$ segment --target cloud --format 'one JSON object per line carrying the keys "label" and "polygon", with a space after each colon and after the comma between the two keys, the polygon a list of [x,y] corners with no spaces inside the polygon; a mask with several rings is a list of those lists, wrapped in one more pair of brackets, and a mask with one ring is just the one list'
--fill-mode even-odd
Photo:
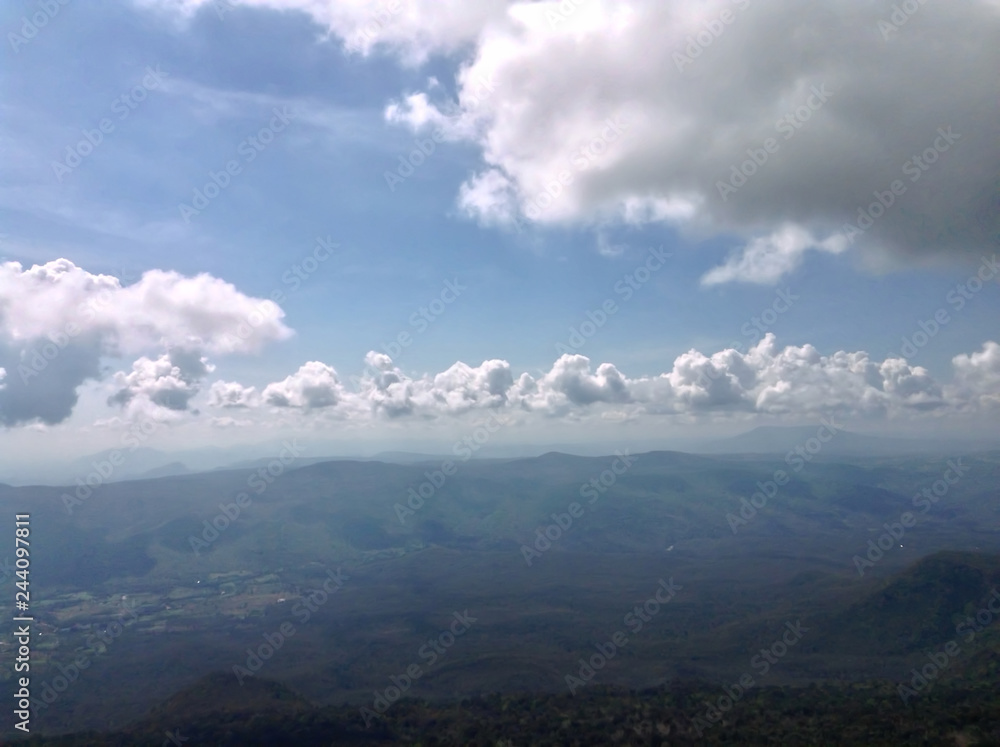
{"label": "cloud", "polygon": [[501,360],[488,360],[476,367],[472,367],[459,361],[445,371],[434,376],[431,384],[427,388],[423,400],[438,405],[447,412],[456,413],[475,408],[490,408],[503,406],[507,401],[507,391],[514,385],[509,363]]}
{"label": "cloud", "polygon": [[[523,216],[541,223],[592,223],[624,216],[673,221],[696,236],[729,235],[749,247],[743,261],[713,274],[713,281],[751,278],[755,282],[774,281],[795,266],[806,248],[843,251],[845,226],[859,223],[859,209],[880,217],[851,239],[876,261],[887,256],[893,260],[970,259],[983,250],[998,219],[994,210],[1000,152],[989,109],[1000,93],[1000,14],[991,3],[927,4],[887,41],[879,31],[879,21],[892,13],[887,3],[848,6],[832,0],[806,4],[783,0],[755,2],[746,7],[719,0],[697,3],[589,2],[555,26],[546,15],[555,3],[514,4],[509,11],[510,24],[484,33],[459,82],[484,77],[496,81],[496,92],[482,104],[489,110],[489,126],[476,138],[488,167],[468,182],[459,200],[487,218],[511,213],[511,200]],[[735,194],[721,192],[718,185],[730,181],[735,167],[751,174]],[[693,51],[690,39],[712,39],[688,65],[677,57]],[[727,12],[732,20],[715,39],[703,31]],[[657,211],[653,206],[674,202],[685,210]],[[561,172],[570,174],[573,183],[553,186]],[[906,192],[895,197],[889,189],[896,180]],[[927,56],[929,46],[956,53]],[[775,153],[763,150],[768,138],[774,139]]]}
{"label": "cloud", "polygon": [[701,281],[703,285],[713,285],[735,281],[763,284],[773,284],[800,265],[807,250],[814,250],[838,254],[849,248],[847,239],[840,235],[835,235],[823,241],[818,241],[807,231],[797,226],[787,225],[770,235],[752,240],[742,252],[733,255],[722,265],[705,274]]}
{"label": "cloud", "polygon": [[229,417],[213,417],[210,421],[212,427],[223,429],[228,428],[239,428],[252,427],[255,425],[254,421],[247,419],[236,419]]}
{"label": "cloud", "polygon": [[227,382],[220,380],[213,383],[209,391],[210,399],[209,406],[214,408],[233,409],[243,409],[253,407],[259,404],[260,397],[255,387],[246,387],[236,382]]}
{"label": "cloud", "polygon": [[952,361],[956,374],[954,385],[948,389],[955,400],[967,402],[970,410],[990,409],[1000,407],[1000,345],[992,341],[984,344],[981,351],[968,355],[957,355]]}
{"label": "cloud", "polygon": [[[530,418],[580,419],[590,416],[616,420],[667,417],[688,422],[692,419],[713,420],[761,416],[800,419],[835,414],[847,417],[879,420],[957,414],[980,406],[1000,404],[1000,346],[990,341],[980,352],[954,359],[955,376],[951,382],[939,382],[925,369],[900,358],[872,359],[865,351],[838,351],[825,356],[811,345],[779,347],[773,334],[769,334],[745,353],[731,348],[706,355],[694,349],[677,357],[670,370],[657,375],[629,377],[608,361],[595,366],[583,355],[563,355],[537,378],[527,373],[515,374],[506,360],[487,360],[475,367],[459,361],[441,373],[410,377],[395,366],[387,355],[371,352],[366,356],[367,374],[356,380],[355,390],[345,390],[332,366],[313,361],[291,376],[265,388],[262,402],[246,401],[248,409],[261,404],[300,409],[304,415],[320,410],[342,419],[365,423],[386,419],[448,420],[483,411],[501,411]],[[245,393],[237,384],[227,383],[224,391]]]}
{"label": "cloud", "polygon": [[396,52],[410,64],[419,64],[432,54],[454,51],[474,41],[491,19],[503,18],[507,4],[506,0],[482,0],[472,3],[455,0],[411,0],[395,3],[387,1],[373,3],[368,0],[340,0],[333,2],[321,0],[178,0],[136,0],[138,5],[171,9],[188,16],[202,9],[216,14],[216,6],[227,6],[226,11],[240,6],[306,14],[320,26],[343,41],[345,48],[353,53],[368,54],[380,44]]}
{"label": "cloud", "polygon": [[478,219],[483,223],[489,225],[506,224],[516,219],[518,211],[516,187],[513,181],[499,169],[490,169],[474,176],[461,185],[458,198],[458,204],[466,213]]}
{"label": "cloud", "polygon": [[[232,0],[231,5],[306,13],[328,33],[364,55],[379,47],[412,65],[436,55],[457,55],[454,100],[434,78],[423,91],[406,91],[385,110],[387,119],[419,131],[436,126],[479,147],[485,166],[458,188],[459,207],[487,225],[524,219],[545,225],[670,222],[695,240],[721,236],[746,250],[707,275],[706,282],[773,282],[796,267],[809,249],[838,253],[853,244],[872,268],[942,261],[972,261],[997,239],[1000,217],[994,206],[1000,193],[1000,139],[996,138],[994,104],[1000,93],[1000,2],[924,3],[901,24],[889,2],[844,4],[838,0],[706,0],[696,3],[649,0],[590,0],[586,3],[420,0],[401,4],[397,14],[359,0],[331,3],[309,0]],[[144,4],[194,11],[209,0],[144,0]]]}
{"label": "cloud", "polygon": [[407,416],[430,417],[461,414],[474,410],[501,407],[507,403],[507,393],[513,383],[509,363],[499,360],[488,360],[474,367],[459,361],[439,374],[413,379],[394,366],[390,356],[372,351],[365,356],[366,375],[356,380],[357,391],[348,398],[353,405],[357,417],[383,415],[393,419]]}
{"label": "cloud", "polygon": [[[196,381],[209,369],[199,372],[206,354],[255,353],[268,343],[289,338],[293,332],[282,323],[283,311],[271,301],[245,296],[229,283],[204,273],[190,278],[175,272],[149,270],[136,282],[124,287],[116,277],[92,274],[63,258],[25,269],[17,262],[0,263],[0,366],[7,371],[6,386],[0,390],[0,422],[8,426],[38,420],[49,425],[69,418],[77,402],[77,388],[86,381],[102,379],[101,359],[141,354],[130,373],[119,372],[115,380],[119,388],[112,401],[125,406],[137,398],[149,407],[182,411],[197,390]],[[145,357],[152,350],[157,357]]]}
{"label": "cloud", "polygon": [[130,373],[118,372],[114,375],[114,382],[118,389],[109,399],[107,403],[121,405],[133,413],[137,410],[148,416],[157,414],[161,410],[183,412],[188,410],[190,400],[199,392],[201,379],[215,368],[206,359],[192,351],[174,350],[154,360],[144,356],[134,362]]}
{"label": "cloud", "polygon": [[345,391],[339,380],[337,373],[332,367],[316,361],[306,362],[296,373],[286,377],[283,381],[267,385],[262,394],[263,400],[268,404],[278,407],[289,408],[300,408],[310,410],[336,406],[343,398]]}
{"label": "cloud", "polygon": [[553,401],[545,395],[550,392],[556,393],[564,398],[567,404],[581,406],[602,402],[611,403],[623,403],[631,400],[627,381],[617,369],[610,363],[601,364],[595,373],[590,373],[590,360],[583,355],[563,355],[554,364],[550,371],[526,391],[528,396],[521,399],[531,405],[538,400],[549,404]]}

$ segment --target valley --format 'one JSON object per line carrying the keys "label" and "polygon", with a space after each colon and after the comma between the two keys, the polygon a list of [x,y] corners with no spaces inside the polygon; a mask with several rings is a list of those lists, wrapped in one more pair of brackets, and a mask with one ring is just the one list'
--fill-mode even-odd
{"label": "valley", "polygon": [[[772,490],[767,484],[780,466],[768,457],[710,458],[671,452],[642,453],[591,506],[580,491],[611,466],[614,458],[550,454],[531,459],[470,462],[403,522],[394,507],[432,466],[340,461],[308,465],[281,475],[203,549],[190,544],[246,483],[246,472],[189,475],[103,485],[82,509],[68,513],[56,488],[4,488],[0,500],[11,509],[30,507],[34,531],[32,588],[37,592],[36,719],[46,733],[119,728],[211,673],[225,673],[242,689],[250,679],[277,680],[318,705],[369,709],[416,662],[422,669],[406,696],[440,702],[495,693],[578,693],[594,687],[650,688],[677,682],[716,683],[720,693],[749,673],[759,688],[903,679],[921,657],[956,637],[962,615],[981,608],[1000,581],[1000,454],[962,455],[964,475],[924,513],[913,505],[955,457],[862,459],[812,464]],[[441,635],[456,614],[476,621],[429,665],[420,648]],[[956,660],[952,672],[972,665],[979,652],[996,650],[999,627],[986,626]],[[906,535],[859,571],[856,561],[908,511]],[[780,651],[789,625],[805,632],[773,663],[760,658],[760,651]],[[676,589],[668,604],[644,607],[664,583]],[[527,561],[523,548],[541,537],[546,550]],[[586,680],[593,655],[615,650]],[[588,507],[566,526],[569,509],[575,502]],[[733,532],[731,516],[748,516]]]}

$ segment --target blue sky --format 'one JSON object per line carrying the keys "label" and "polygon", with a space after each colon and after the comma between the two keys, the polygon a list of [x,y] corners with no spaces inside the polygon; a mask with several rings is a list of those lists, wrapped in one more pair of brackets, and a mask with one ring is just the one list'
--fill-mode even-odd
{"label": "blue sky", "polygon": [[[137,417],[154,418],[185,443],[253,438],[262,421],[341,434],[359,426],[374,442],[407,420],[379,410],[377,394],[348,405],[342,393],[310,400],[315,381],[285,381],[300,400],[264,392],[312,361],[330,366],[347,392],[369,351],[393,353],[389,341],[407,331],[413,343],[390,357],[400,376],[416,383],[461,362],[506,361],[512,386],[526,372],[534,383],[513,393],[462,394],[469,406],[406,405],[406,415],[452,434],[498,406],[524,417],[512,440],[533,440],[556,420],[610,442],[621,422],[638,422],[650,434],[677,435],[702,426],[738,432],[761,422],[809,422],[825,409],[844,412],[863,430],[910,431],[914,423],[989,431],[1000,367],[986,343],[997,340],[1000,299],[994,277],[960,309],[946,298],[998,249],[981,219],[972,230],[941,217],[958,213],[941,198],[956,184],[977,186],[968,202],[996,206],[997,146],[977,102],[996,88],[994,72],[952,86],[908,74],[906,62],[936,32],[947,45],[961,11],[927,8],[883,41],[874,33],[889,4],[848,19],[860,49],[885,45],[888,61],[866,77],[866,51],[845,70],[834,44],[820,56],[748,66],[746,89],[771,92],[753,104],[721,81],[725,69],[766,47],[782,3],[674,5],[668,10],[696,34],[717,13],[742,12],[686,71],[641,62],[640,25],[676,30],[664,13],[641,1],[626,5],[648,22],[609,30],[622,8],[600,3],[577,7],[562,24],[531,14],[559,3],[490,3],[447,27],[425,3],[407,3],[357,52],[371,15],[349,3],[330,16],[311,2],[182,3],[149,1],[96,6],[29,2],[5,3],[0,22],[5,33],[0,204],[3,261],[21,263],[3,289],[13,295],[28,268],[66,258],[80,273],[116,275],[123,287],[138,285],[149,270],[217,277],[251,300],[282,292],[283,325],[295,334],[274,333],[255,351],[225,351],[211,340],[151,332],[141,343],[108,347],[119,333],[102,328],[98,375],[68,370],[41,385],[67,388],[79,398],[69,413],[8,415],[3,441],[14,444],[33,428],[31,454],[57,442],[74,451],[117,440],[117,431]],[[886,379],[871,385],[884,404],[851,407],[856,388],[834,393],[836,375],[801,399],[768,409],[762,387],[778,374],[766,363],[730,402],[675,376],[668,394],[643,394],[644,381],[669,373],[693,349],[738,378],[737,365],[711,357],[738,342],[754,344],[745,327],[767,311],[788,308],[771,316],[776,351],[812,345],[822,357],[863,351],[879,366],[941,308],[950,311],[949,322],[907,361],[910,383],[890,391]],[[951,120],[963,137],[867,236],[851,245],[831,243],[853,196],[887,188],[910,152],[921,152]],[[777,111],[793,111],[818,79],[834,79],[835,96],[727,204],[720,203],[715,185],[730,172],[723,164],[764,142]],[[561,145],[622,112],[632,129],[607,147],[539,220],[525,206],[551,176]],[[574,351],[627,377],[625,395],[595,373],[581,374],[599,393],[579,397],[557,364],[557,346],[609,298],[620,310]],[[202,356],[210,372],[175,370],[126,378],[140,357],[152,362],[183,348]],[[32,338],[17,330],[16,302],[5,320],[7,381],[47,332]],[[182,217],[180,209],[233,160],[240,169],[199,214]],[[670,256],[628,300],[614,288],[657,248]],[[447,281],[465,288],[422,333],[409,319],[442,293]],[[985,0],[964,13],[980,15],[983,70],[997,54],[984,46],[997,34],[996,6]],[[320,238],[338,247],[293,289],[288,273],[311,256]],[[421,142],[435,150],[392,190],[385,179]],[[261,395],[230,407],[211,395],[214,382],[237,382]],[[495,174],[507,197],[486,202],[462,195],[484,173]],[[57,167],[104,119],[101,142],[72,169]],[[276,111],[295,113],[248,161],[246,141],[274,122]],[[727,282],[705,283],[706,274],[728,262],[736,268]],[[470,104],[485,69],[497,90]],[[587,69],[588,45],[607,55],[606,68]],[[959,383],[952,358],[979,354]],[[28,40],[24,21],[39,12],[47,22]],[[900,108],[920,113],[902,125],[889,116]],[[182,407],[156,394],[183,389]],[[433,403],[448,393],[414,384]],[[918,390],[938,403],[902,401]],[[192,299],[211,316],[216,299]],[[886,92],[880,108],[865,108],[879,90]],[[874,77],[879,85],[860,91],[858,82]],[[946,55],[941,67],[969,65]],[[152,290],[141,303],[159,304]]]}

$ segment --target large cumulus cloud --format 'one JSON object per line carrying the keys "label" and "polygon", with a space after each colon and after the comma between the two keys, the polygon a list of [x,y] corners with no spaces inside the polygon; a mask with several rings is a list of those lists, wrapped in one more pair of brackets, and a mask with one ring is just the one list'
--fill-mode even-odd
{"label": "large cumulus cloud", "polygon": [[[723,234],[734,240],[734,254],[705,282],[771,282],[798,265],[809,251],[842,252],[853,246],[870,265],[973,260],[1000,236],[1000,148],[995,111],[1000,89],[1000,4],[995,0],[919,3],[914,13],[899,12],[889,0],[850,4],[841,0],[704,0],[698,3],[655,0],[588,0],[584,2],[475,2],[414,0],[378,20],[378,7],[360,1],[329,3],[313,0],[235,0],[231,4],[304,12],[348,47],[366,52],[379,44],[409,64],[439,53],[465,55],[456,79],[457,99],[447,99],[443,87],[404,91],[386,107],[388,119],[419,129],[437,127],[479,146],[485,164],[457,190],[460,206],[484,223],[670,222],[697,238]],[[209,0],[143,0],[193,11]],[[878,193],[893,205],[869,210]],[[870,226],[858,209],[879,214]],[[742,184],[732,169],[753,172]],[[891,195],[896,180],[905,191]]]}
{"label": "large cumulus cloud", "polygon": [[199,388],[199,381],[211,369],[205,356],[257,352],[267,343],[288,338],[293,332],[280,321],[285,314],[273,302],[246,296],[229,283],[206,274],[188,277],[172,271],[150,270],[132,285],[125,286],[115,277],[93,274],[63,259],[25,269],[17,262],[0,264],[0,367],[7,373],[0,391],[0,423],[8,426],[34,421],[53,424],[67,419],[76,405],[78,387],[89,379],[103,379],[102,360],[138,354],[131,371],[117,374],[112,402],[127,407],[148,407],[161,410],[184,410]]}
{"label": "large cumulus cloud", "polygon": [[[993,103],[1000,92],[1000,12],[994,2],[926,3],[896,31],[883,33],[878,23],[892,17],[891,3],[756,1],[748,4],[716,0],[698,3],[594,1],[583,4],[563,22],[553,26],[548,15],[554,2],[511,6],[506,24],[482,35],[475,56],[459,78],[461,95],[477,102],[468,117],[487,122],[476,137],[487,165],[462,191],[466,209],[488,221],[516,214],[544,223],[587,222],[596,218],[672,222],[697,235],[730,233],[746,242],[746,255],[737,254],[713,280],[773,281],[792,268],[807,250],[838,252],[853,244],[874,261],[976,257],[996,238],[1000,146]],[[732,20],[716,39],[702,32],[726,12]],[[495,82],[495,91],[482,104],[473,87],[484,78]],[[891,207],[868,210],[878,192]],[[877,218],[870,226],[859,207]]]}

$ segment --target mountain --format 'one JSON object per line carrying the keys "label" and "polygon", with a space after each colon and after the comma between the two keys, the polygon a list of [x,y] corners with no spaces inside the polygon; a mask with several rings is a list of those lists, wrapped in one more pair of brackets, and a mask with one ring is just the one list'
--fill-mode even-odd
{"label": "mountain", "polygon": [[171,463],[148,470],[137,477],[141,479],[150,479],[154,478],[190,474],[194,472],[181,462],[171,462]]}
{"label": "mountain", "polygon": [[143,719],[115,732],[74,734],[56,738],[34,737],[30,744],[123,747],[168,744],[294,745],[300,747],[335,745],[438,745],[442,747],[489,747],[518,744],[552,747],[608,744],[692,747],[699,745],[837,744],[846,747],[894,747],[899,744],[992,745],[1000,739],[1000,703],[992,677],[941,680],[931,692],[915,693],[916,704],[901,700],[898,684],[886,680],[816,683],[801,688],[756,683],[747,691],[735,683],[724,688],[715,682],[683,680],[637,691],[595,684],[581,685],[576,693],[496,693],[456,699],[428,701],[406,695],[377,714],[351,705],[313,706],[282,684],[262,679],[250,681],[242,700],[226,674],[211,674],[175,695]]}
{"label": "mountain", "polygon": [[[750,431],[730,438],[710,442],[694,449],[697,453],[714,454],[785,454],[798,448],[816,450],[815,458],[823,460],[845,456],[862,457],[867,456],[874,457],[936,454],[947,450],[959,453],[972,453],[998,449],[998,444],[992,441],[980,442],[972,440],[953,440],[949,441],[896,438],[867,435],[838,430],[831,438],[829,429],[819,433],[821,425],[796,427],[760,426]],[[824,442],[817,439],[818,435],[828,440]]]}
{"label": "mountain", "polygon": [[[456,460],[446,475],[442,463],[397,464],[345,459],[207,472],[71,487],[0,487],[0,506],[9,514],[30,512],[33,609],[44,644],[31,670],[39,692],[80,655],[90,660],[78,683],[37,716],[47,733],[106,728],[109,719],[133,722],[211,672],[225,672],[238,685],[234,669],[285,625],[287,637],[258,676],[282,683],[322,709],[347,702],[356,711],[416,662],[422,670],[412,696],[449,703],[475,694],[565,693],[566,675],[620,631],[628,640],[593,684],[631,688],[655,687],[678,679],[717,683],[737,681],[761,646],[771,645],[796,620],[813,632],[767,676],[771,686],[904,675],[946,631],[947,614],[980,603],[989,561],[935,553],[979,548],[976,556],[1000,553],[1000,458],[994,455],[868,458],[804,462],[796,472],[780,455],[735,458],[661,451],[591,457],[552,452],[529,458]],[[916,515],[901,538],[860,577],[854,560],[907,512]],[[458,616],[472,619],[469,629],[438,655],[421,657]],[[635,612],[667,584],[677,594],[636,630]],[[917,502],[953,465],[962,471],[935,502]],[[0,559],[7,568],[16,557],[12,533],[0,534]],[[118,623],[121,633],[108,645],[95,637]],[[854,639],[875,634],[875,646]],[[10,597],[0,611],[14,615]]]}
{"label": "mountain", "polygon": [[1000,587],[1000,555],[948,551],[926,556],[886,581],[860,601],[832,616],[820,626],[819,644],[811,646],[812,650],[847,651],[869,654],[911,654],[933,649],[962,636],[961,621],[970,613],[974,615]]}

